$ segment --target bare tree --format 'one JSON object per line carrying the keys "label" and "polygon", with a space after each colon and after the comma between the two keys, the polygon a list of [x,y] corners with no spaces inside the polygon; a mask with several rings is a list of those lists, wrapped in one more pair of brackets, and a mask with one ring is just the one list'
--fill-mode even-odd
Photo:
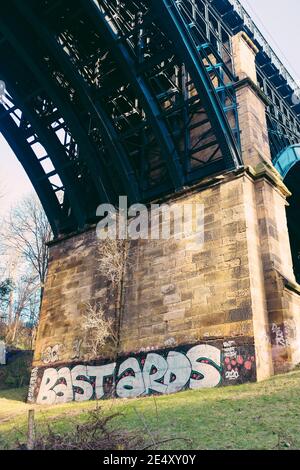
{"label": "bare tree", "polygon": [[25,274],[18,279],[14,291],[11,319],[10,323],[8,324],[7,339],[11,344],[15,344],[20,327],[26,322],[34,324],[36,319],[35,317],[38,315],[39,305],[38,292],[39,286],[36,280],[36,276],[32,274]]}
{"label": "bare tree", "polygon": [[[4,327],[8,319],[8,308],[12,291],[14,287],[12,282],[9,278],[5,278],[5,279],[0,280],[0,328],[2,332],[6,329]],[[1,337],[1,333],[0,331],[0,335]]]}
{"label": "bare tree", "polygon": [[88,343],[89,350],[93,357],[97,357],[102,352],[105,346],[105,353],[109,355],[112,359],[116,360],[119,348],[120,338],[120,332],[123,304],[123,285],[126,268],[130,263],[128,240],[108,239],[96,241],[96,256],[99,274],[108,281],[113,292],[115,300],[115,319],[107,317],[100,303],[93,304],[87,303],[83,319],[83,327],[87,332]]}
{"label": "bare tree", "polygon": [[48,265],[48,247],[47,243],[51,240],[52,234],[51,228],[43,209],[39,201],[35,195],[30,195],[25,198],[11,210],[9,217],[2,231],[4,242],[8,248],[12,248],[18,256],[22,257],[36,275],[40,284],[42,298],[44,286]]}
{"label": "bare tree", "polygon": [[106,349],[106,353],[110,354],[113,358],[115,356],[118,339],[114,327],[114,321],[105,317],[105,313],[99,304],[94,305],[87,304],[85,313],[83,317],[83,327],[87,332],[89,352],[93,355],[93,358],[97,357],[102,351],[105,346]]}
{"label": "bare tree", "polygon": [[[5,314],[9,301],[9,297],[13,287],[13,284],[11,280],[7,275],[6,271],[1,264],[0,269],[0,323],[7,319],[6,318],[6,312]],[[0,181],[0,199],[4,196],[3,187]],[[3,255],[3,248],[0,244],[0,255]]]}
{"label": "bare tree", "polygon": [[123,301],[124,281],[126,269],[130,266],[131,262],[129,251],[129,244],[128,240],[112,239],[108,238],[105,240],[100,240],[97,245],[97,255],[98,269],[99,273],[111,283],[111,286],[115,294],[115,326],[116,346],[116,350],[118,350],[120,342],[120,333],[123,308]]}
{"label": "bare tree", "polygon": [[28,271],[28,266],[21,263],[16,267],[13,276],[13,281],[9,279],[2,284],[2,296],[0,300],[0,315],[2,320],[1,327],[1,336],[5,339],[6,343],[12,346],[24,346],[26,341],[27,348],[32,346],[33,333],[38,319],[40,302],[39,287],[38,279],[35,273]]}
{"label": "bare tree", "polygon": [[9,288],[9,292],[5,291],[5,298],[0,306],[2,311],[1,315],[4,319],[7,342],[12,345],[17,345],[21,336],[26,329],[26,336],[31,330],[31,339],[33,338],[42,299],[45,279],[48,265],[48,247],[46,243],[50,241],[52,233],[49,224],[42,207],[35,194],[26,197],[13,208],[1,227],[1,244],[3,256],[1,260],[2,270],[5,276],[6,284]]}
{"label": "bare tree", "polygon": [[99,242],[97,248],[97,253],[98,271],[104,276],[111,282],[113,286],[117,286],[121,283],[123,275],[125,261],[127,257],[127,244],[125,240],[111,239],[107,239]]}
{"label": "bare tree", "polygon": [[0,280],[0,314],[3,307],[2,304],[7,304],[8,302],[9,297],[10,293],[13,288],[13,284],[11,280],[12,279],[6,278],[4,280]]}

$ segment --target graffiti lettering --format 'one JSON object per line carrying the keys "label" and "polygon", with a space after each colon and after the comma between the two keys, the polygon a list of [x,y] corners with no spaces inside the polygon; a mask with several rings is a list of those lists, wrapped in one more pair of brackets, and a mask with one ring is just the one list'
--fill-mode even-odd
{"label": "graffiti lettering", "polygon": [[286,346],[286,342],[283,329],[281,329],[281,327],[276,325],[274,322],[272,325],[272,332],[274,335],[275,345],[284,347]]}
{"label": "graffiti lettering", "polygon": [[198,389],[256,380],[256,371],[254,345],[250,341],[242,343],[240,337],[236,342],[231,340],[226,342],[217,341],[212,344],[189,345],[159,350],[150,347],[135,354],[117,359],[116,362],[103,364],[96,361],[87,364],[73,363],[47,366],[33,369],[28,397],[29,401],[41,404],[52,404],[73,401],[79,402],[94,399],[103,399],[111,397],[128,398],[140,397],[155,394],[168,394],[187,389]]}
{"label": "graffiti lettering", "polygon": [[255,358],[253,354],[249,354],[250,350],[242,350],[238,351],[238,348],[235,341],[231,340],[223,343],[223,352],[224,360],[225,378],[229,381],[238,381],[243,382],[243,377],[249,373],[254,369]]}
{"label": "graffiti lettering", "polygon": [[94,377],[95,379],[95,390],[96,398],[99,399],[103,397],[104,395],[104,390],[103,385],[105,378],[113,376],[115,370],[116,364],[117,363],[112,363],[107,365],[101,366],[88,366],[87,369],[87,376],[90,377]]}
{"label": "graffiti lettering", "polygon": [[57,362],[61,359],[61,354],[64,348],[62,344],[56,344],[56,345],[52,347],[50,346],[45,349],[42,353],[42,361],[46,364]]}
{"label": "graffiti lettering", "polygon": [[116,393],[120,398],[131,398],[139,396],[144,392],[145,388],[142,374],[139,363],[136,358],[129,358],[122,363],[120,367],[118,372],[119,380],[117,384]]}
{"label": "graffiti lettering", "polygon": [[28,398],[28,402],[33,402],[34,400],[34,390],[37,382],[38,374],[38,368],[34,368],[31,373],[30,384],[29,383]]}
{"label": "graffiti lettering", "polygon": [[230,371],[226,371],[225,374],[226,379],[231,380],[236,380],[239,376],[239,374],[237,370],[232,370]]}
{"label": "graffiti lettering", "polygon": [[59,369],[51,368],[44,370],[37,398],[37,403],[50,404],[72,401],[82,401],[89,400],[94,397],[99,399],[104,397],[108,388],[115,391],[116,396],[123,398],[130,398],[154,394],[166,394],[176,392],[188,387],[192,389],[217,386],[221,380],[221,354],[218,348],[208,345],[198,345],[189,349],[186,354],[176,351],[169,351],[166,358],[161,354],[149,352],[141,362],[135,357],[129,357],[120,364],[117,371],[116,363],[96,366],[77,365],[73,368],[63,367]]}
{"label": "graffiti lettering", "polygon": [[235,342],[233,341],[228,341],[223,343],[224,349],[224,356],[233,359],[231,358],[236,358],[237,354],[236,348],[235,346]]}
{"label": "graffiti lettering", "polygon": [[190,389],[204,388],[208,388],[217,386],[221,380],[221,374],[220,376],[221,366],[221,355],[220,350],[212,346],[208,345],[200,345],[192,348],[188,351],[187,356],[191,363],[193,373],[190,382]]}
{"label": "graffiti lettering", "polygon": [[80,359],[81,347],[83,340],[79,338],[76,338],[73,343],[73,353],[71,357],[71,360]]}

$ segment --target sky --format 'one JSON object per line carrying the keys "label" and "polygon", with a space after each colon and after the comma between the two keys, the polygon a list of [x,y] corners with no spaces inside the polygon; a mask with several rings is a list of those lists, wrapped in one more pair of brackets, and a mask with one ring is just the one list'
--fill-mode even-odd
{"label": "sky", "polygon": [[[279,57],[295,79],[300,82],[300,53],[299,49],[300,39],[299,25],[300,11],[300,0],[241,0],[241,2],[248,11]],[[0,215],[2,215],[17,201],[32,190],[30,182],[20,164],[0,133],[0,193],[2,196],[0,199]]]}

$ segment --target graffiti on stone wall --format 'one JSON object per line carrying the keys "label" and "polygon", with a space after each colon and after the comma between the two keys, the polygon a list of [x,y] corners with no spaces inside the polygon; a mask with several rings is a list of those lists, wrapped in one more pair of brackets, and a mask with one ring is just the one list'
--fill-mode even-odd
{"label": "graffiti on stone wall", "polygon": [[53,346],[48,346],[42,353],[41,359],[44,364],[48,364],[58,362],[61,360],[61,356],[64,349],[64,346],[61,344],[57,344]]}
{"label": "graffiti on stone wall", "polygon": [[214,338],[212,337],[219,338],[217,337],[221,338],[223,334],[221,330],[211,330],[213,331],[205,332],[204,331],[203,338]]}
{"label": "graffiti on stone wall", "polygon": [[[196,389],[216,387],[216,386],[255,380],[255,362],[250,360],[251,368],[248,364],[248,357],[254,357],[254,345],[239,346],[235,345],[228,348],[234,348],[235,356],[232,349],[231,357],[224,355],[224,350],[220,341],[218,345],[204,344],[183,347],[172,350],[163,350],[155,352],[145,352],[118,359],[115,363],[99,364],[95,363],[64,365],[60,367],[40,368],[34,383],[35,390],[30,391],[30,401],[35,401],[40,404],[51,404],[72,401],[82,401],[107,398],[113,396],[121,398],[131,398],[157,394],[168,394],[187,389]],[[228,359],[233,361],[239,358],[243,359],[236,368],[229,369]],[[228,376],[227,372],[232,372]]]}
{"label": "graffiti on stone wall", "polygon": [[282,324],[278,325],[274,322],[271,326],[271,336],[272,344],[279,347],[291,347],[296,338],[296,331],[294,322],[291,320],[285,320]]}
{"label": "graffiti on stone wall", "polygon": [[272,333],[272,337],[274,340],[274,344],[277,346],[281,346],[285,347],[286,345],[286,341],[283,329],[282,327],[277,325],[274,323],[273,322],[271,329]]}
{"label": "graffiti on stone wall", "polygon": [[235,341],[231,340],[223,343],[224,366],[225,372],[225,378],[231,381],[241,379],[239,378],[243,377],[255,367],[255,358],[254,354],[247,354],[249,353],[244,354],[238,350]]}
{"label": "graffiti on stone wall", "polygon": [[34,400],[34,391],[37,383],[38,375],[38,368],[36,367],[32,369],[29,386],[28,392],[28,396],[27,398],[29,402],[33,402]]}
{"label": "graffiti on stone wall", "polygon": [[80,358],[81,350],[81,348],[83,340],[82,338],[76,338],[73,342],[73,349],[72,353],[71,360],[75,360]]}

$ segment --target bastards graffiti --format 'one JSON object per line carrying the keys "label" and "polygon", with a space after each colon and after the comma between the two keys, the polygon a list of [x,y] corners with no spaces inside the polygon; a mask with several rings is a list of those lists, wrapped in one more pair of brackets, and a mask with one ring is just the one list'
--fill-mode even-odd
{"label": "bastards graffiti", "polygon": [[232,340],[228,348],[228,343],[218,342],[218,345],[206,344],[201,344],[157,351],[143,352],[120,358],[115,362],[97,364],[97,361],[85,364],[60,365],[56,367],[40,368],[33,368],[28,397],[28,401],[40,404],[53,404],[72,401],[82,401],[112,397],[131,398],[157,394],[168,394],[178,392],[185,389],[195,389],[208,388],[256,380],[256,374],[254,348],[253,344],[238,345]]}

